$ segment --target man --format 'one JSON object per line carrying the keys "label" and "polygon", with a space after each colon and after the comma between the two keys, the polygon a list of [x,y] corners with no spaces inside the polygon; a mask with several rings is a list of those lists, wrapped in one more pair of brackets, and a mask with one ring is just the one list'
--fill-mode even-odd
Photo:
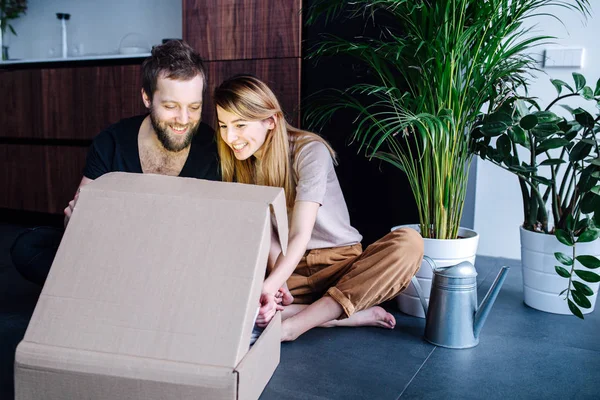
{"label": "man", "polygon": [[[64,211],[66,227],[72,215],[81,187],[106,173],[117,171],[136,173],[149,173],[214,180],[219,180],[217,153],[212,129],[201,121],[202,100],[206,85],[206,76],[201,58],[191,47],[182,41],[172,40],[160,46],[153,47],[152,54],[142,65],[142,99],[150,114],[128,118],[110,126],[95,138],[89,150],[81,181],[74,197]],[[30,281],[43,285],[61,240],[63,231],[55,228],[42,227],[31,229],[21,234],[10,249],[13,263],[21,274]]]}

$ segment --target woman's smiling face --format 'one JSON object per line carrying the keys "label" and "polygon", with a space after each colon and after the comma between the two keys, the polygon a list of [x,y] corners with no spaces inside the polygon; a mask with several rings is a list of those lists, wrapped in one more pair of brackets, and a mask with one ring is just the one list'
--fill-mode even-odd
{"label": "woman's smiling face", "polygon": [[274,128],[275,123],[273,118],[269,118],[262,120],[247,120],[236,114],[229,112],[218,106],[217,107],[217,112],[220,137],[232,150],[235,157],[239,160],[245,160],[253,156],[260,159],[262,152],[262,147],[270,130]]}

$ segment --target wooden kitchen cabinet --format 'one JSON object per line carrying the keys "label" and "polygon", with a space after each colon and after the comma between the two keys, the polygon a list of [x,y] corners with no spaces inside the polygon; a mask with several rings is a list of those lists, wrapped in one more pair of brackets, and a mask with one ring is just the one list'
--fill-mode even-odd
{"label": "wooden kitchen cabinet", "polygon": [[121,65],[81,66],[76,63],[47,65],[40,67],[25,65],[0,70],[0,127],[0,209],[10,209],[60,214],[71,199],[81,178],[87,152],[91,140],[103,129],[120,119],[146,112],[141,97],[140,59],[134,65]]}
{"label": "wooden kitchen cabinet", "polygon": [[0,69],[0,137],[5,138],[39,138],[43,136],[43,131],[41,122],[42,118],[43,108],[40,101],[41,97],[41,71],[37,69],[10,71]]}
{"label": "wooden kitchen cabinet", "polygon": [[201,54],[204,59],[211,61],[301,57],[301,0],[183,0],[183,38]]}
{"label": "wooden kitchen cabinet", "polygon": [[146,112],[141,96],[140,65],[122,65],[118,66],[104,66],[42,69],[42,94],[44,138],[61,139],[91,140],[103,129],[110,124],[118,121],[123,118],[141,114]]}

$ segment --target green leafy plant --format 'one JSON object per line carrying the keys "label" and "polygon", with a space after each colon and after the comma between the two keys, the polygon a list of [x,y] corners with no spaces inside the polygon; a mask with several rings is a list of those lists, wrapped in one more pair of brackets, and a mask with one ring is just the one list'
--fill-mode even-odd
{"label": "green leafy plant", "polygon": [[[600,260],[592,255],[577,255],[576,244],[594,241],[600,236],[600,148],[596,135],[600,130],[600,110],[594,116],[581,107],[573,108],[563,103],[566,99],[592,102],[597,110],[600,106],[600,79],[594,89],[586,85],[585,76],[573,72],[573,86],[561,80],[551,80],[559,94],[542,110],[535,100],[517,95],[515,91],[507,92],[505,98],[476,125],[472,135],[472,151],[484,159],[516,175],[519,181],[523,201],[524,219],[523,228],[532,231],[555,235],[560,242],[571,248],[571,254],[554,253],[561,265],[554,267],[557,273],[568,280],[567,288],[559,295],[564,295],[570,310],[576,316],[584,318],[580,308],[591,308],[591,303],[587,297],[594,295],[592,289],[584,283],[573,279],[575,275],[585,282],[594,283],[600,281],[600,275],[588,270],[577,269],[577,261],[586,268],[593,269],[600,267]],[[559,106],[570,115],[569,119],[557,115],[553,110]],[[548,205],[551,211],[553,226],[549,223]]]}
{"label": "green leafy plant", "polygon": [[479,121],[482,107],[494,108],[505,92],[497,88],[513,84],[525,84],[526,70],[536,67],[529,56],[532,47],[545,41],[549,37],[535,35],[523,24],[530,16],[545,15],[547,6],[557,6],[587,15],[590,7],[588,0],[452,0],[444,1],[422,0],[359,0],[348,2],[341,0],[321,0],[307,10],[309,24],[320,18],[364,18],[377,29],[376,35],[355,37],[350,40],[324,34],[308,56],[314,58],[342,54],[352,56],[368,67],[375,82],[358,82],[343,90],[331,91],[329,95],[321,94],[322,103],[313,102],[304,118],[313,129],[322,127],[334,113],[342,109],[353,110],[357,117],[352,137],[368,157],[388,162],[406,173],[418,208],[421,233],[424,237],[444,239],[457,237],[466,191],[469,167],[472,155],[469,150],[472,129]]}
{"label": "green leafy plant", "polygon": [[7,28],[15,35],[17,35],[15,30],[9,21],[17,18],[22,15],[26,13],[27,7],[27,0],[0,0],[0,30],[3,35],[5,33]]}

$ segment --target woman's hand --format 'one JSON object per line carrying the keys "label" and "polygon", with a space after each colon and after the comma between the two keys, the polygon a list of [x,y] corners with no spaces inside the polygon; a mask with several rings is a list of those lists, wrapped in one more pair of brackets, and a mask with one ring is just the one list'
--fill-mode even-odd
{"label": "woman's hand", "polygon": [[260,297],[260,306],[258,315],[256,321],[256,325],[262,328],[266,327],[269,323],[277,311],[282,311],[284,306],[277,304],[276,299],[274,294],[263,292]]}

